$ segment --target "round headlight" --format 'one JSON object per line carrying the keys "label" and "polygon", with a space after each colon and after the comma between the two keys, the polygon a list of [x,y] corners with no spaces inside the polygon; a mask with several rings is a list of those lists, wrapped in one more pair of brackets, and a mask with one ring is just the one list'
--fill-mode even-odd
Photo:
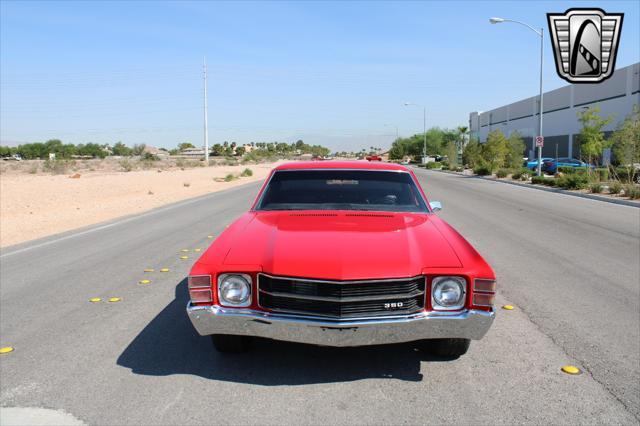
{"label": "round headlight", "polygon": [[432,300],[434,303],[434,308],[447,310],[458,309],[464,305],[465,287],[465,280],[459,277],[436,277],[432,283]]}
{"label": "round headlight", "polygon": [[218,284],[219,296],[223,305],[238,306],[238,307],[249,306],[251,302],[251,279],[248,275],[242,274],[224,274],[219,277]]}

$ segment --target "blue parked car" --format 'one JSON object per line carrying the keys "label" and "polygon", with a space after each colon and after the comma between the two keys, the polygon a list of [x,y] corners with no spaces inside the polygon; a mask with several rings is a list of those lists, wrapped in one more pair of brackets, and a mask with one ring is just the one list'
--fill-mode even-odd
{"label": "blue parked car", "polygon": [[588,168],[594,169],[595,167],[577,159],[564,157],[566,158],[558,158],[557,163],[554,158],[544,162],[542,168],[543,171],[549,174],[555,174],[558,167]]}
{"label": "blue parked car", "polygon": [[[523,165],[525,167],[528,169],[535,171],[537,168],[538,161],[536,157],[535,159],[525,161]],[[555,159],[551,158],[543,157],[541,160],[543,166],[546,161],[551,161]]]}

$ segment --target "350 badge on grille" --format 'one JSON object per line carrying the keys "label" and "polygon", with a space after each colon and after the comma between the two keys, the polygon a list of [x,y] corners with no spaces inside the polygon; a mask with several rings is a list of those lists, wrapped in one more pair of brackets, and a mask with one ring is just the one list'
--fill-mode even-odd
{"label": "350 badge on grille", "polygon": [[387,309],[400,309],[404,307],[404,303],[402,302],[392,302],[388,303],[384,303],[384,308]]}

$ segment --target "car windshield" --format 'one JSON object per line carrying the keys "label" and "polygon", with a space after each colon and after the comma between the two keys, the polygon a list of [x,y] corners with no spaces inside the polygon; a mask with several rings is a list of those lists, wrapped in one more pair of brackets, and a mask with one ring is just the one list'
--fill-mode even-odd
{"label": "car windshield", "polygon": [[287,171],[275,171],[256,209],[261,210],[356,210],[406,212],[428,212],[425,201],[409,173],[392,171],[350,170],[303,170]]}

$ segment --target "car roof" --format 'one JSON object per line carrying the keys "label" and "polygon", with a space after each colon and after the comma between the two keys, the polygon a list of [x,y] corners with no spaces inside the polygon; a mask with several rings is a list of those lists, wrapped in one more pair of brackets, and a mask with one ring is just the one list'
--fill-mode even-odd
{"label": "car roof", "polygon": [[315,161],[295,162],[285,163],[276,167],[275,170],[303,170],[336,169],[352,169],[377,170],[408,171],[407,167],[399,164],[381,162],[355,161]]}

